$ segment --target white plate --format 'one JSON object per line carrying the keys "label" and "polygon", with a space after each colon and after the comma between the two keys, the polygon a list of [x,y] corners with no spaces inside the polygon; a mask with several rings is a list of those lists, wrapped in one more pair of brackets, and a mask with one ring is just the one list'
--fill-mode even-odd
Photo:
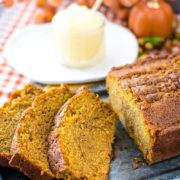
{"label": "white plate", "polygon": [[35,81],[42,83],[52,84],[63,83],[76,83],[89,82],[101,80],[105,78],[109,71],[113,66],[120,66],[129,63],[133,62],[137,56],[138,52],[138,46],[137,41],[134,35],[127,29],[118,25],[111,23],[107,23],[105,34],[106,44],[106,54],[104,59],[98,64],[90,68],[82,69],[77,69],[66,67],[60,64],[57,59],[53,42],[52,35],[52,28],[50,24],[44,25],[35,25],[27,27],[13,34],[8,41],[5,47],[4,51],[4,55],[7,59],[9,64],[22,74]]}

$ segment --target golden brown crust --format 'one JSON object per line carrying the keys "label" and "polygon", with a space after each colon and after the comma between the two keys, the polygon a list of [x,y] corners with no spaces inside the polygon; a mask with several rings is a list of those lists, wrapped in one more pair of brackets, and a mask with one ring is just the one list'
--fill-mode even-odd
{"label": "golden brown crust", "polygon": [[[32,163],[26,159],[21,155],[17,153],[13,155],[11,161],[10,160],[10,165],[14,167],[17,167],[18,169],[19,170],[29,177],[34,180],[48,180],[53,179],[52,176],[48,176],[50,175],[46,173],[41,171],[42,170],[38,167],[33,163]],[[18,165],[18,166],[15,165],[19,164]]]}
{"label": "golden brown crust", "polygon": [[0,166],[6,167],[10,167],[9,163],[9,159],[10,161],[11,156],[0,155]]}
{"label": "golden brown crust", "polygon": [[65,178],[65,176],[67,179],[68,175],[67,173],[67,177],[63,171],[65,170],[65,162],[59,148],[60,146],[59,141],[56,135],[55,131],[52,131],[49,136],[48,143],[49,141],[49,149],[48,154],[49,158],[49,162],[51,166],[51,168],[56,177],[60,178],[59,175],[60,174],[56,172],[62,172],[63,172],[62,176],[61,178]]}
{"label": "golden brown crust", "polygon": [[157,133],[156,139],[152,147],[152,150],[149,156],[150,162],[151,163],[157,162],[166,159],[180,155],[180,138],[177,137],[180,137],[180,125],[174,127],[170,127],[169,129],[166,129]]}
{"label": "golden brown crust", "polygon": [[134,76],[138,77],[139,76],[147,74],[147,75],[158,72],[159,71],[164,71],[168,70],[175,69],[174,64],[175,63],[177,62],[178,67],[179,66],[178,64],[180,55],[171,55],[173,56],[158,57],[154,58],[150,57],[142,61],[133,63],[134,64],[130,64],[120,67],[113,67],[108,76],[111,76],[118,79],[125,79],[130,78]]}
{"label": "golden brown crust", "polygon": [[152,163],[175,156],[180,154],[180,134],[180,115],[179,111],[180,107],[180,55],[172,55],[172,56],[156,58],[149,58],[141,62],[137,62],[133,64],[124,66],[119,68],[113,68],[108,76],[109,82],[112,79],[117,80],[120,88],[126,89],[131,92],[144,117],[144,119],[149,129],[150,134],[155,137],[152,144],[151,143],[152,152],[149,153],[149,159],[150,163]]}

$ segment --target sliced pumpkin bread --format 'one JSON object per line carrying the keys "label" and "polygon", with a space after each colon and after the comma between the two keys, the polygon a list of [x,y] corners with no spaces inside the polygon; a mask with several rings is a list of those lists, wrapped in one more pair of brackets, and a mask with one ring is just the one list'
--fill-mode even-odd
{"label": "sliced pumpkin bread", "polygon": [[43,91],[43,90],[31,84],[27,84],[22,90],[16,90],[11,96],[8,102],[3,105],[0,109],[0,165],[3,166],[9,166],[9,161],[11,156],[10,152],[12,141],[15,131],[16,128],[22,114],[27,108],[31,106],[32,102],[36,96],[40,95]]}
{"label": "sliced pumpkin bread", "polygon": [[50,169],[48,161],[47,150],[48,152],[48,136],[50,132],[51,128],[54,123],[54,117],[57,113],[60,108],[72,95],[68,88],[62,85],[61,87],[51,88],[46,92],[41,95],[35,99],[32,105],[24,114],[16,130],[11,149],[12,157],[10,161],[10,165],[17,168],[22,172],[32,179],[38,179],[36,180],[44,179],[42,180],[48,179],[52,179],[54,176]]}
{"label": "sliced pumpkin bread", "polygon": [[48,153],[49,155],[49,160],[51,167],[57,178],[70,179],[76,179],[103,180],[108,179],[108,175],[111,157],[111,153],[113,140],[114,136],[115,128],[116,115],[108,103],[102,101],[99,97],[94,94],[90,92],[86,88],[82,88],[79,92],[70,99],[67,102],[56,116],[55,121],[55,125],[49,137],[49,143],[50,145]]}
{"label": "sliced pumpkin bread", "polygon": [[114,109],[119,116],[122,123],[128,132],[144,155],[144,158],[151,164],[175,156],[180,155],[180,54],[175,56],[164,57],[158,58],[149,58],[143,61],[117,68],[113,68],[107,78],[107,85],[110,101]]}

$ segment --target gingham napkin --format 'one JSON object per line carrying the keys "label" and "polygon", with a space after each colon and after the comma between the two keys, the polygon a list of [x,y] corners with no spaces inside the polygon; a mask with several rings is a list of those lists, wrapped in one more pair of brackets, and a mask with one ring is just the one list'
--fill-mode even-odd
{"label": "gingham napkin", "polygon": [[35,6],[35,1],[29,0],[26,1],[22,3],[15,3],[13,7],[9,8],[8,9],[3,7],[1,3],[0,6],[0,106],[7,100],[9,96],[12,91],[18,88],[22,88],[25,84],[29,82],[30,80],[17,72],[11,67],[8,65],[5,59],[2,55],[3,50],[6,43],[12,33],[28,24],[33,22],[34,15],[36,10],[37,10]]}
{"label": "gingham napkin", "polygon": [[17,89],[22,88],[24,85],[25,84],[29,82],[29,79],[26,78],[22,75],[18,73],[6,63],[6,61],[2,58],[0,58],[0,103],[1,105],[6,101],[9,96],[11,91]]}

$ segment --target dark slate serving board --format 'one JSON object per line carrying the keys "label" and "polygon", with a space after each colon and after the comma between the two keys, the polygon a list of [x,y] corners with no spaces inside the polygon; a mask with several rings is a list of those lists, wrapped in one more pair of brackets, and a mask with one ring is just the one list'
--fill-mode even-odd
{"label": "dark slate serving board", "polygon": [[[121,124],[120,125],[120,121],[117,125],[115,142],[113,147],[115,156],[111,163],[110,170],[109,179],[112,180],[180,180],[180,156],[161,162],[151,166],[147,165],[145,161],[143,159],[142,155],[133,142],[128,136]],[[29,179],[22,174],[17,171],[10,169],[4,168],[0,168],[0,180],[27,180]],[[101,83],[89,89],[99,94],[103,99],[107,100],[107,93],[105,89],[104,83]],[[142,161],[142,166],[135,170],[132,169],[133,159],[139,157]],[[123,144],[127,149],[123,151],[121,148]]]}

